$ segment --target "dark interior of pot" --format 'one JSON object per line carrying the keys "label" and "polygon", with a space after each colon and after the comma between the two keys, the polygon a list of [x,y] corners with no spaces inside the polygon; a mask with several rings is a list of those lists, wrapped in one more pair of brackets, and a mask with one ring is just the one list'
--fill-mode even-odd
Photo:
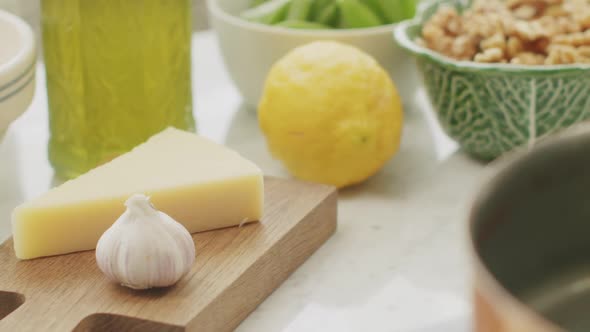
{"label": "dark interior of pot", "polygon": [[478,255],[491,274],[513,295],[568,331],[590,331],[590,133],[561,139],[536,149],[503,171],[496,179],[489,190],[480,199],[473,216],[472,235]]}

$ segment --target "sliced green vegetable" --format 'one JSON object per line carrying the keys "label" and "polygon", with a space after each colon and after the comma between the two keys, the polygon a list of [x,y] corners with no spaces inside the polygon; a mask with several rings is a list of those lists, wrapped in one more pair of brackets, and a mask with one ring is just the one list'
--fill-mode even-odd
{"label": "sliced green vegetable", "polygon": [[239,16],[250,21],[257,22],[265,24],[274,24],[284,20],[286,18],[291,0],[270,0],[256,7],[249,9],[245,11]]}
{"label": "sliced green vegetable", "polygon": [[321,11],[314,20],[317,23],[334,27],[338,27],[339,13],[339,8],[336,2],[332,3]]}
{"label": "sliced green vegetable", "polygon": [[253,7],[243,12],[240,16],[251,21],[265,24],[304,29],[309,28],[313,29],[338,28],[363,28],[398,22],[413,17],[416,11],[416,0],[250,0]]}
{"label": "sliced green vegetable", "polygon": [[319,14],[320,13],[327,7],[333,5],[335,2],[335,0],[313,0],[310,19],[315,22]]}
{"label": "sliced green vegetable", "polygon": [[[360,0],[360,2],[361,2],[371,9],[380,19],[383,23],[388,23],[389,19],[385,16],[385,13],[381,5],[380,0]],[[387,0],[390,1],[399,1],[397,0]]]}
{"label": "sliced green vegetable", "polygon": [[287,16],[287,20],[299,20],[304,21],[309,18],[313,0],[292,0]]}
{"label": "sliced green vegetable", "polygon": [[[415,0],[398,0],[402,2],[403,14],[403,20],[412,18],[414,17],[416,13],[417,1]],[[398,22],[394,22],[392,23],[396,23]]]}
{"label": "sliced green vegetable", "polygon": [[411,18],[415,15],[416,5],[415,0],[377,0],[386,18],[388,23],[396,23],[406,19]]}
{"label": "sliced green vegetable", "polygon": [[384,24],[379,18],[369,7],[357,0],[338,0],[338,6],[340,10],[340,27],[345,28],[361,28],[377,26]]}
{"label": "sliced green vegetable", "polygon": [[403,8],[400,0],[377,0],[380,4],[383,13],[387,20],[387,23],[394,23],[403,20]]}
{"label": "sliced green vegetable", "polygon": [[250,8],[256,7],[264,3],[270,1],[268,0],[253,0],[251,4]]}
{"label": "sliced green vegetable", "polygon": [[304,29],[314,30],[325,29],[330,29],[331,27],[329,26],[313,22],[304,21],[300,20],[287,20],[276,24],[276,26],[287,27],[285,28]]}

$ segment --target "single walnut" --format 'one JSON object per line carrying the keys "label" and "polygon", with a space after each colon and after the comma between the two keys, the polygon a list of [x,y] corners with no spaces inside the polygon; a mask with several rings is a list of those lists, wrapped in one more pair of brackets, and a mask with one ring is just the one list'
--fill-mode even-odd
{"label": "single walnut", "polygon": [[430,19],[428,23],[445,28],[449,21],[459,16],[457,10],[453,7],[446,5],[442,5],[437,11]]}
{"label": "single walnut", "polygon": [[582,28],[580,24],[574,20],[573,20],[569,17],[557,17],[555,23],[555,31],[554,35],[561,34],[566,34],[580,32],[582,31]]}
{"label": "single walnut", "polygon": [[576,32],[580,32],[581,28],[579,24],[571,19],[571,17],[560,17],[548,16],[544,16],[536,20],[540,25],[544,27],[548,37],[550,38],[556,35]]}
{"label": "single walnut", "polygon": [[506,40],[504,35],[502,32],[498,32],[493,35],[492,36],[482,40],[480,43],[480,48],[485,51],[485,50],[495,48],[501,49],[504,53],[506,49]]}
{"label": "single walnut", "polygon": [[497,31],[501,28],[501,22],[497,15],[493,14],[483,15],[476,15],[472,13],[466,15],[463,25],[465,32],[470,35],[481,38],[487,38],[493,35]]}
{"label": "single walnut", "polygon": [[550,5],[546,7],[542,14],[544,18],[545,17],[561,17],[568,16],[570,15],[568,11],[563,8],[562,4],[553,4],[555,5]]}
{"label": "single walnut", "polygon": [[472,36],[464,35],[458,37],[455,39],[451,48],[451,55],[455,58],[462,60],[470,60],[474,57],[478,50],[477,47],[478,43],[478,39]]}
{"label": "single walnut", "polygon": [[570,13],[570,19],[572,19],[582,27],[582,29],[586,29],[590,28],[590,3],[585,0],[568,0],[564,5],[564,9]]}
{"label": "single walnut", "polygon": [[529,65],[540,65],[544,64],[545,58],[545,56],[543,55],[530,52],[523,52],[518,54],[511,58],[510,63],[514,64]]}
{"label": "single walnut", "polygon": [[552,42],[558,44],[574,46],[590,46],[590,30],[585,30],[587,31],[567,34],[558,35],[552,38]]}
{"label": "single walnut", "polygon": [[580,56],[575,48],[571,46],[567,45],[553,45],[549,48],[549,52],[547,57],[545,60],[545,64],[549,65],[566,64],[570,64],[575,63],[579,60]]}
{"label": "single walnut", "polygon": [[424,40],[429,41],[429,40],[439,38],[446,35],[444,29],[441,27],[437,25],[433,24],[427,24],[423,27],[422,31],[422,35]]}
{"label": "single walnut", "polygon": [[576,13],[574,13],[574,21],[581,26],[582,29],[590,29],[590,8],[585,8]]}
{"label": "single walnut", "polygon": [[590,46],[582,46],[578,48],[578,53],[582,56],[588,58],[590,58]]}
{"label": "single walnut", "polygon": [[463,26],[461,18],[458,15],[457,17],[451,18],[448,22],[446,26],[446,31],[450,34],[456,36],[460,36],[463,32]]}
{"label": "single walnut", "polygon": [[517,20],[510,16],[506,17],[501,18],[502,27],[502,32],[507,36],[515,36],[516,34],[516,24]]}
{"label": "single walnut", "polygon": [[506,7],[504,2],[499,0],[477,0],[473,2],[471,7],[468,11],[472,13],[481,14],[487,14],[491,13],[496,14],[509,14],[509,9]]}
{"label": "single walnut", "polygon": [[427,24],[422,31],[422,35],[425,42],[428,47],[436,51],[446,55],[452,55],[449,53],[453,42],[453,37],[447,36],[443,28],[433,24]]}
{"label": "single walnut", "polygon": [[535,20],[535,23],[536,22],[543,27],[548,37],[558,34],[559,28],[559,26],[557,22],[558,18],[557,17],[549,16],[544,16]]}
{"label": "single walnut", "polygon": [[524,47],[522,43],[519,38],[513,37],[509,37],[506,43],[506,54],[508,58],[512,58],[519,54],[523,51]]}
{"label": "single walnut", "polygon": [[539,14],[537,13],[543,10],[543,9],[538,8],[538,7],[531,4],[525,4],[527,5],[522,5],[518,7],[513,10],[513,14],[517,19],[526,20],[530,20],[534,18]]}
{"label": "single walnut", "polygon": [[475,55],[474,60],[475,62],[490,63],[496,62],[500,62],[505,59],[504,58],[504,53],[502,49],[496,48],[493,48],[485,50],[484,51]]}
{"label": "single walnut", "polygon": [[545,27],[542,26],[539,21],[528,22],[520,20],[515,22],[514,26],[515,28],[515,34],[520,38],[525,41],[533,41],[542,38],[546,38],[550,35]]}

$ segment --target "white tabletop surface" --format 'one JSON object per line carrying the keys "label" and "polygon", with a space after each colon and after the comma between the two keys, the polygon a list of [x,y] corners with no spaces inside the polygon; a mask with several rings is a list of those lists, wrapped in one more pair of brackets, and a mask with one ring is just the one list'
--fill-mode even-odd
{"label": "white tabletop surface", "polygon": [[[402,149],[383,170],[364,184],[340,192],[338,232],[305,263],[254,312],[238,328],[239,332],[274,332],[278,331],[331,332],[363,331],[372,332],[470,332],[471,312],[470,279],[465,224],[467,208],[485,166],[468,158],[443,134],[433,118],[423,93],[418,93],[416,106],[406,110]],[[289,176],[278,161],[273,160],[266,148],[264,139],[258,128],[255,112],[245,109],[223,66],[215,38],[211,32],[196,34],[193,45],[193,68],[195,109],[199,133],[231,147],[258,164],[266,174],[285,177]],[[15,205],[42,193],[52,186],[53,172],[47,160],[46,146],[48,137],[47,104],[43,66],[39,65],[36,96],[29,110],[11,126],[0,146],[0,239],[8,237],[10,230],[10,214]]]}

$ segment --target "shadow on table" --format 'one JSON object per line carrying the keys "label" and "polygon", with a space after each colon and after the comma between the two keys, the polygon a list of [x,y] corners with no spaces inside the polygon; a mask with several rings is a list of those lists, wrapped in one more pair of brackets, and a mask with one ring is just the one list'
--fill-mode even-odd
{"label": "shadow on table", "polygon": [[23,201],[23,194],[21,188],[20,178],[18,173],[19,169],[18,143],[16,139],[16,135],[12,135],[9,130],[3,141],[0,137],[0,243],[4,241],[10,234],[11,230],[11,213],[14,208]]}
{"label": "shadow on table", "polygon": [[250,107],[242,104],[238,106],[238,110],[234,115],[227,133],[225,144],[238,152],[261,167],[265,175],[275,176],[285,178],[292,178],[279,161],[274,159],[266,147],[266,141],[259,127],[256,111]]}
{"label": "shadow on table", "polygon": [[415,182],[426,174],[433,172],[437,167],[436,148],[436,144],[432,144],[428,126],[425,122],[423,114],[419,112],[406,112],[405,115],[401,146],[399,150],[391,160],[376,174],[363,183],[340,190],[340,197],[343,199],[357,199],[360,197],[370,197],[374,198],[385,197],[397,199],[406,199],[413,192]]}
{"label": "shadow on table", "polygon": [[[420,180],[426,174],[433,173],[439,166],[440,160],[452,154],[457,149],[453,142],[448,144],[449,138],[437,139],[433,145],[432,126],[425,121],[425,113],[418,111],[407,111],[405,115],[402,143],[398,152],[379,172],[362,183],[340,190],[339,195],[341,199],[355,199],[361,196],[396,198],[403,199],[412,193],[416,181]],[[240,105],[231,122],[226,139],[225,144],[239,152],[247,158],[267,168],[263,170],[265,174],[288,178],[292,177],[280,162],[272,157],[266,146],[265,138],[259,128],[256,111],[245,105]],[[437,128],[439,136],[444,135],[441,130]]]}
{"label": "shadow on table", "polygon": [[443,322],[427,327],[417,329],[408,331],[406,332],[472,332],[473,330],[469,317],[462,317],[457,319]]}
{"label": "shadow on table", "polygon": [[[383,170],[363,184],[341,191],[339,202],[339,228],[336,234],[291,276],[267,301],[262,304],[238,330],[251,331],[287,328],[296,328],[294,321],[311,304],[327,308],[356,309],[360,304],[395,303],[416,297],[424,297],[404,304],[407,308],[400,311],[379,314],[392,316],[423,312],[424,302],[434,299],[428,310],[434,314],[450,299],[457,304],[457,315],[468,314],[469,271],[464,242],[464,222],[466,211],[483,165],[456,151],[456,146],[441,147],[424,112],[407,112],[403,140],[399,153]],[[258,127],[256,113],[242,106],[235,114],[227,135],[226,144],[264,168],[266,174],[284,177],[290,177],[280,163],[272,158],[265,146],[265,140]],[[465,320],[448,322],[443,325],[410,332],[468,331],[460,328],[466,325]],[[322,319],[328,321],[339,319],[335,310],[334,317],[328,315]],[[271,309],[273,317],[272,322],[264,318]],[[432,317],[433,322],[443,317]]]}

